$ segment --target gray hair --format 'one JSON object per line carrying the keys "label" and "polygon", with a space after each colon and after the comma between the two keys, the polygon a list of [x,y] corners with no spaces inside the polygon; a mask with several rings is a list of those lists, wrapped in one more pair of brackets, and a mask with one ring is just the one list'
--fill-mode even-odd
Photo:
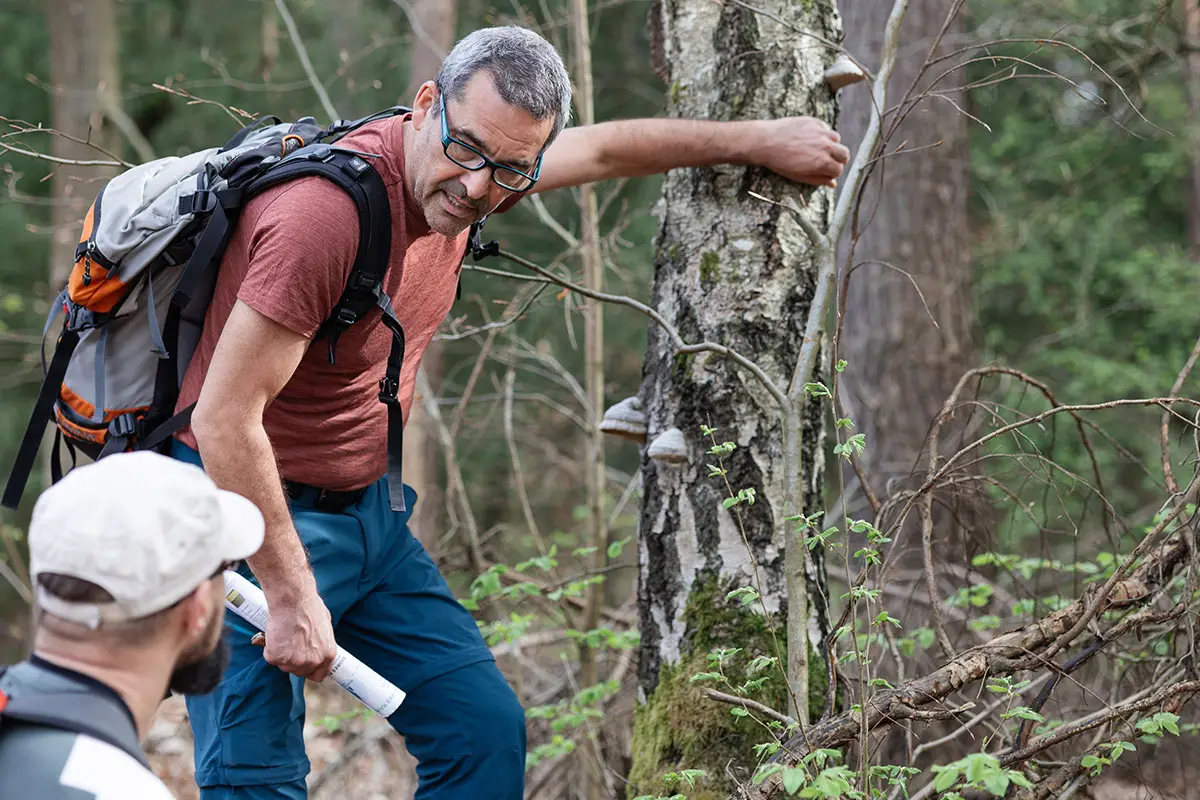
{"label": "gray hair", "polygon": [[572,97],[570,76],[557,50],[546,40],[535,32],[521,27],[507,26],[485,28],[471,33],[459,41],[444,60],[435,78],[435,82],[440,92],[450,99],[459,99],[471,78],[482,69],[489,73],[501,98],[510,105],[522,109],[539,121],[554,116],[555,123],[545,145],[549,146],[566,126],[570,116]]}

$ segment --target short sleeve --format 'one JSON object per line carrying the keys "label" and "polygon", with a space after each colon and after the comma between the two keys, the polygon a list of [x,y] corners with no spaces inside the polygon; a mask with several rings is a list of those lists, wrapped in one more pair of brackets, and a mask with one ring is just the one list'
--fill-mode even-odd
{"label": "short sleeve", "polygon": [[248,265],[246,276],[238,292],[238,299],[270,319],[305,337],[313,337],[321,324],[330,314],[344,290],[358,250],[358,214],[353,200],[336,185],[318,177],[306,177],[273,190],[259,200],[265,204],[254,220],[247,251]]}

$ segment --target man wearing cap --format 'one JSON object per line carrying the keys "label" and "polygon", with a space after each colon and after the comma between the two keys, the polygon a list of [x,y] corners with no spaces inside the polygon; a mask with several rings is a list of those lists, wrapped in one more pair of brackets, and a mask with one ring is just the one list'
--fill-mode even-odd
{"label": "man wearing cap", "polygon": [[0,673],[0,799],[33,798],[40,800],[168,800],[172,795],[150,769],[140,745],[159,704],[169,691],[187,695],[208,693],[220,682],[230,648],[223,635],[223,571],[260,549],[265,527],[258,508],[240,495],[220,490],[200,469],[152,452],[117,454],[75,470],[42,494],[35,505],[29,530],[30,574],[36,593],[34,646],[30,658]]}

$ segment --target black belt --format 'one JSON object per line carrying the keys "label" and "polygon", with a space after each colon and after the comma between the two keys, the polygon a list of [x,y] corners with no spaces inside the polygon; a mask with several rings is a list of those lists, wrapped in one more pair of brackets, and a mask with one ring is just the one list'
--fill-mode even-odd
{"label": "black belt", "polygon": [[366,491],[366,487],[354,490],[338,491],[320,488],[294,481],[284,480],[283,484],[288,497],[295,501],[311,506],[316,510],[329,513],[338,513],[355,504],[362,498]]}

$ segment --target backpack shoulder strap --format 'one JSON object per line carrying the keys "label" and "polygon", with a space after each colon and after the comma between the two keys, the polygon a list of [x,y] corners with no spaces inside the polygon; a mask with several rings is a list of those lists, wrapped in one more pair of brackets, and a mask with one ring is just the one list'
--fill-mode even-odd
{"label": "backpack shoulder strap", "polygon": [[[302,177],[319,176],[328,179],[343,189],[354,201],[359,217],[359,243],[356,257],[344,293],[329,318],[321,325],[315,338],[328,334],[330,363],[333,363],[337,337],[376,305],[375,291],[381,286],[388,266],[391,244],[391,225],[390,202],[382,179],[364,154],[326,144],[314,144],[298,149],[238,189],[218,198],[210,228],[205,234],[214,238],[213,253],[221,251],[228,236],[225,208],[240,209],[251,197],[277,185]],[[139,449],[153,449],[190,422],[191,406],[173,415],[144,436],[139,445]],[[189,287],[197,281],[189,279],[193,264],[189,262],[172,304],[184,308],[190,301]],[[193,257],[202,271],[212,259],[202,238]],[[168,316],[167,326],[178,319],[178,309],[173,309],[175,316]]]}
{"label": "backpack shoulder strap", "polygon": [[32,664],[24,663],[0,673],[0,733],[4,733],[6,721],[16,721],[76,732],[105,742],[125,752],[149,769],[149,763],[140,745],[137,732],[126,710],[105,693],[95,691],[61,676],[51,674]]}

